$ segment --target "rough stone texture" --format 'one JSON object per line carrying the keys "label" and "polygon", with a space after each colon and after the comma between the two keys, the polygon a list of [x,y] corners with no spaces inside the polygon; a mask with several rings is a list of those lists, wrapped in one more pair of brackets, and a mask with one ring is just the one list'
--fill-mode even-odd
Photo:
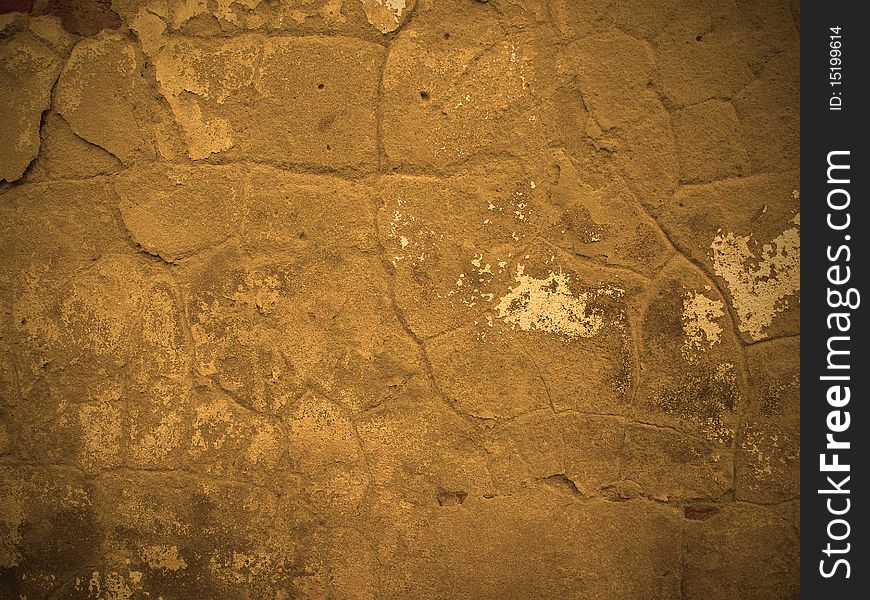
{"label": "rough stone texture", "polygon": [[25,170],[38,153],[40,144],[40,123],[43,112],[49,107],[52,88],[62,65],[61,58],[53,48],[40,40],[37,34],[29,30],[17,31],[16,22],[8,22],[0,28],[0,181],[14,181],[21,178]]}
{"label": "rough stone texture", "polygon": [[666,266],[651,285],[648,293],[638,304],[640,368],[643,374],[641,391],[636,409],[645,419],[657,424],[700,433],[709,440],[728,444],[733,438],[737,417],[746,401],[741,376],[743,354],[723,299],[711,281],[683,257],[678,257]]}
{"label": "rough stone texture", "polygon": [[[384,151],[390,164],[444,170],[474,158],[499,154],[525,156],[538,149],[543,149],[557,124],[552,115],[554,101],[549,97],[554,83],[552,41],[545,30],[535,29],[510,34],[488,7],[475,7],[471,2],[433,3],[433,10],[423,12],[406,28],[401,30],[390,49],[383,72],[383,113],[382,122]],[[469,17],[476,21],[473,29],[464,25]]]}
{"label": "rough stone texture", "polygon": [[83,179],[95,176],[115,173],[121,169],[121,162],[108,151],[85,140],[76,134],[65,119],[57,113],[50,112],[45,114],[42,127],[40,152],[27,174],[27,180],[33,182],[62,178]]}
{"label": "rough stone texture", "polygon": [[133,241],[149,253],[172,262],[208,247],[215,246],[227,239],[240,224],[242,217],[242,194],[244,179],[241,171],[234,167],[176,167],[168,170],[163,167],[140,171],[128,170],[115,180],[115,189],[118,195],[118,208],[125,227]]}
{"label": "rough stone texture", "polygon": [[707,518],[691,519],[685,528],[683,547],[686,559],[684,566],[683,597],[694,599],[723,599],[737,596],[764,599],[799,598],[798,572],[799,556],[799,512],[795,503],[766,507],[738,502],[723,507],[715,512],[698,512]]}
{"label": "rough stone texture", "polygon": [[82,41],[75,46],[58,81],[54,99],[57,112],[67,121],[75,134],[97,146],[103,148],[124,163],[154,158],[155,146],[159,146],[162,158],[172,158],[171,143],[165,139],[168,127],[142,73],[145,61],[134,44],[121,34],[101,34]]}
{"label": "rough stone texture", "polygon": [[706,102],[688,107],[675,112],[673,119],[675,137],[680,156],[681,170],[681,180],[687,182],[707,181],[741,175],[748,170],[749,159],[740,137],[740,124],[733,105],[719,100],[711,100]]}
{"label": "rough stone texture", "polygon": [[[799,284],[800,246],[799,174],[796,170],[782,173],[759,175],[682,188],[663,212],[660,222],[678,247],[716,279],[737,318],[739,333],[747,342],[798,333],[800,312]],[[734,201],[735,196],[742,199],[739,207]]]}
{"label": "rough stone texture", "polygon": [[728,450],[723,451],[709,440],[697,438],[671,430],[644,426],[630,426],[626,432],[622,475],[626,480],[634,482],[654,498],[659,500],[705,498],[721,498],[729,488],[732,477],[732,466]]}
{"label": "rough stone texture", "polygon": [[560,155],[558,180],[551,192],[550,201],[557,208],[563,210],[558,220],[547,232],[548,237],[557,245],[578,255],[601,259],[610,264],[627,268],[648,276],[654,276],[674,252],[661,230],[642,208],[634,195],[625,183],[617,179],[598,189],[583,183],[581,174],[567,158]]}
{"label": "rough stone texture", "polygon": [[377,160],[376,100],[378,92],[378,76],[384,52],[381,46],[348,38],[297,38],[246,36],[227,41],[192,38],[165,39],[151,58],[155,65],[159,88],[184,132],[188,156],[193,159],[204,159],[216,154],[282,165],[294,164],[369,171],[375,167]]}
{"label": "rough stone texture", "polygon": [[[799,162],[800,137],[799,132],[799,48],[795,45],[770,59],[759,77],[734,97],[734,105],[740,120],[740,125],[744,142],[752,162],[753,172],[779,171],[793,169]],[[773,132],[773,136],[766,136],[765,132]]]}
{"label": "rough stone texture", "polygon": [[800,480],[800,419],[799,336],[762,343],[751,347],[747,353],[750,379],[750,402],[744,420],[740,443],[736,450],[735,467],[737,471],[737,497],[742,500],[764,503],[772,503],[795,499],[799,496]]}
{"label": "rough stone texture", "polygon": [[0,599],[411,598],[771,599],[796,597],[799,579],[799,132],[797,3],[615,0],[214,0],[38,0],[0,18],[0,477]]}

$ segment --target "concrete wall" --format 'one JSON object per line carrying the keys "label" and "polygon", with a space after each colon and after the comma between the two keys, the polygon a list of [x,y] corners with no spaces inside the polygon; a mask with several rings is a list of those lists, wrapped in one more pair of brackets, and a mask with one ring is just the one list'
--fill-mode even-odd
{"label": "concrete wall", "polygon": [[772,599],[797,598],[799,534],[799,70],[797,1],[595,0],[38,0],[2,3],[0,37],[0,598],[199,599],[219,598]]}

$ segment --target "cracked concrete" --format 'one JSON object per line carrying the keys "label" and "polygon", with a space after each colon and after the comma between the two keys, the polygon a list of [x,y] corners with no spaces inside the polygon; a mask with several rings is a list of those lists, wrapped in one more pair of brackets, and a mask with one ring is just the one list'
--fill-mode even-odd
{"label": "cracked concrete", "polygon": [[0,20],[0,598],[126,600],[137,598],[420,598],[776,599],[797,597],[799,578],[799,132],[797,3],[789,2],[498,0],[184,0],[35,0]]}

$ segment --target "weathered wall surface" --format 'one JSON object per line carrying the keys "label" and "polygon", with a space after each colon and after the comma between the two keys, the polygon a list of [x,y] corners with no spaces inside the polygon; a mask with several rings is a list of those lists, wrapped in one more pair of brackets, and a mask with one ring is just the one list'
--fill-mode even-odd
{"label": "weathered wall surface", "polygon": [[370,0],[37,0],[0,20],[0,598],[187,599],[224,598],[773,599],[798,597],[799,336],[798,23],[797,1]]}

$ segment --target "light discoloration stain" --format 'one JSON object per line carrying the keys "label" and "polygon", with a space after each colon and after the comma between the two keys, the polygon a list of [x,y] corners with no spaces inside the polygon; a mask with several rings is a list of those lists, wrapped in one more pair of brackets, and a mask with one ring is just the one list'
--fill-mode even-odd
{"label": "light discoloration stain", "polygon": [[762,339],[776,316],[788,307],[788,297],[800,292],[800,213],[790,221],[796,225],[784,231],[769,244],[765,244],[756,252],[750,237],[721,232],[715,237],[711,246],[714,272],[726,282],[738,317],[740,330],[754,340]]}
{"label": "light discoloration stain", "polygon": [[388,33],[398,28],[404,15],[413,8],[415,0],[361,0],[364,9],[369,23],[383,33]]}
{"label": "light discoloration stain", "polygon": [[141,551],[144,559],[150,568],[175,572],[187,568],[187,562],[179,554],[177,546],[173,545],[160,544],[143,547]]}
{"label": "light discoloration stain", "polygon": [[[168,44],[162,48],[154,61],[157,80],[178,122],[184,131],[188,141],[190,158],[197,159],[208,158],[211,154],[223,152],[233,146],[234,136],[232,128],[228,120],[217,116],[209,117],[204,114],[197,99],[213,99],[220,104],[229,92],[218,87],[222,84],[226,84],[227,89],[234,89],[242,83],[222,80],[214,82],[201,78],[189,68],[187,61],[205,62],[206,58],[202,52],[188,48],[180,48],[173,44]],[[233,57],[237,64],[242,64],[251,69],[255,60],[253,56],[242,57],[240,52]]]}
{"label": "light discoloration stain", "polygon": [[685,337],[683,353],[687,360],[691,360],[694,353],[713,346],[719,342],[723,330],[718,321],[724,316],[724,305],[722,301],[709,298],[702,293],[692,292],[687,292],[684,299],[682,320]]}
{"label": "light discoloration stain", "polygon": [[776,476],[786,467],[787,461],[799,460],[799,452],[787,452],[788,448],[798,447],[793,437],[784,433],[762,431],[764,430],[749,429],[745,433],[739,447],[751,457],[748,467],[752,472],[754,480],[749,485],[754,489],[759,489],[759,484]]}
{"label": "light discoloration stain", "polygon": [[592,291],[573,294],[570,285],[570,276],[562,272],[550,272],[546,278],[540,279],[524,273],[524,265],[518,265],[515,276],[515,285],[501,298],[495,309],[499,318],[515,327],[525,331],[536,330],[560,335],[570,338],[587,338],[597,335],[605,324],[605,317],[602,311],[590,307],[591,301],[602,296],[619,295],[624,291],[618,288],[600,288]]}

